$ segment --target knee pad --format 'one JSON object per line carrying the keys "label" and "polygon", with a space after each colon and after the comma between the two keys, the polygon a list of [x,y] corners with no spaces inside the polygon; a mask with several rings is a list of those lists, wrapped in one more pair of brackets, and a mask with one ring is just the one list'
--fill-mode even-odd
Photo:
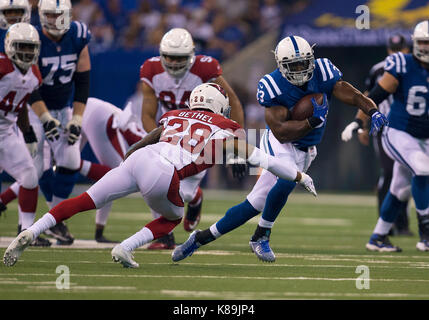
{"label": "knee pad", "polygon": [[418,152],[415,152],[410,155],[410,159],[412,163],[413,170],[415,171],[415,175],[420,176],[429,176],[429,156],[425,154],[425,153],[421,151],[416,151]]}
{"label": "knee pad", "polygon": [[20,185],[26,189],[33,189],[37,187],[38,185],[38,176],[36,168],[33,165],[32,167],[28,167],[21,171],[20,178]]}

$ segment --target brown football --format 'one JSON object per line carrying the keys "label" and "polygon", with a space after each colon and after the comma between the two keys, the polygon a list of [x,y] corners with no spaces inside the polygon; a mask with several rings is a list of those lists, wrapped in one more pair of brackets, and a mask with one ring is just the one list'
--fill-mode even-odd
{"label": "brown football", "polygon": [[312,116],[313,114],[313,106],[311,102],[311,98],[312,100],[313,96],[318,104],[322,104],[323,102],[323,94],[321,93],[316,93],[314,94],[310,94],[305,96],[298,101],[291,110],[291,120],[304,120]]}

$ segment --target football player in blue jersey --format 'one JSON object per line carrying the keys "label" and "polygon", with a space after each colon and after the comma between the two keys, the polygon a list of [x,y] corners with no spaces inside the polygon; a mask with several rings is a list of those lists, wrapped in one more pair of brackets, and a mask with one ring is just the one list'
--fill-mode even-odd
{"label": "football player in blue jersey", "polygon": [[[51,187],[52,197],[51,205],[54,206],[69,196],[74,186],[81,160],[79,144],[81,129],[82,116],[89,93],[90,73],[91,66],[88,45],[91,38],[91,33],[85,24],[71,19],[72,6],[70,0],[40,0],[38,6],[41,25],[38,29],[41,42],[41,51],[39,59],[39,66],[43,80],[42,86],[30,97],[29,102],[41,122],[42,138],[39,142],[40,159],[43,159],[43,144],[46,138],[51,149],[55,163],[55,172],[45,171],[40,183],[49,199],[49,186]],[[55,237],[62,244],[69,244],[73,243],[73,238],[64,224],[56,226],[47,233]]]}
{"label": "football player in blue jersey", "polygon": [[29,23],[31,16],[31,8],[28,0],[0,0],[0,52],[4,52],[4,41],[6,33],[8,29],[12,24],[20,22],[24,22]]}
{"label": "football player in blue jersey", "polygon": [[366,246],[367,250],[383,252],[400,252],[400,248],[391,244],[388,238],[388,233],[399,212],[406,202],[410,190],[415,203],[418,220],[420,240],[416,246],[419,251],[429,251],[429,96],[429,21],[425,20],[416,25],[413,35],[413,54],[395,53],[387,58],[383,75],[369,95],[378,104],[393,93],[393,101],[389,115],[389,125],[383,129],[382,143],[385,151],[394,161],[393,174],[389,191],[384,199],[381,209],[380,216],[370,239]]}
{"label": "football player in blue jersey", "polygon": [[[345,103],[360,108],[363,112],[371,117],[371,133],[378,131],[387,123],[386,117],[379,112],[375,103],[364,95],[350,84],[342,79],[342,73],[326,58],[314,59],[313,47],[303,38],[296,36],[289,36],[279,42],[274,53],[278,68],[261,79],[258,85],[257,98],[260,104],[265,107],[265,119],[268,127],[260,142],[266,152],[276,157],[282,158],[292,166],[303,172],[307,171],[311,163],[317,155],[316,146],[321,141],[325,128],[328,111],[328,100],[333,96]],[[257,182],[245,201],[238,205],[229,209],[223,218],[206,230],[193,232],[185,243],[174,250],[172,257],[174,261],[182,260],[193,253],[199,246],[209,243],[224,234],[236,228],[263,211],[263,213],[255,232],[249,243],[252,250],[260,260],[271,262],[275,260],[275,256],[269,245],[269,238],[274,222],[286,202],[289,195],[296,186],[296,182],[278,179],[264,169]],[[313,115],[307,119],[300,121],[290,119],[291,110],[298,101],[305,96],[314,93],[324,93],[323,103],[320,105],[312,98],[313,110]]]}

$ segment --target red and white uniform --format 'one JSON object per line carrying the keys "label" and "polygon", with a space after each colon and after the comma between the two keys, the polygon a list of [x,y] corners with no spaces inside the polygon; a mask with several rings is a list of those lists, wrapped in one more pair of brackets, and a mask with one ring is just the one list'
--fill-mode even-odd
{"label": "red and white uniform", "polygon": [[37,174],[31,157],[24,141],[21,135],[17,135],[15,129],[19,111],[26,105],[26,101],[34,90],[39,87],[42,82],[41,76],[38,68],[35,64],[29,69],[25,75],[18,69],[6,55],[0,53],[0,152],[0,167],[6,171],[25,188],[30,189],[37,187]]}
{"label": "red and white uniform", "polygon": [[[96,98],[88,98],[82,121],[82,127],[83,135],[89,143],[98,161],[102,164],[113,168],[118,166],[122,161],[129,147],[144,137],[146,133],[142,127],[140,118],[136,118],[128,107],[122,110],[110,103]],[[84,146],[84,141],[82,141],[81,148]]]}
{"label": "red and white uniform", "polygon": [[[222,75],[222,69],[218,61],[213,57],[201,55],[197,55],[193,64],[183,77],[179,79],[174,78],[167,73],[163,67],[159,56],[146,60],[140,69],[140,79],[150,86],[153,89],[158,100],[158,115],[161,116],[168,111],[173,110],[187,108],[187,102],[193,89],[197,86],[203,83],[212,81]],[[207,171],[203,171],[199,174],[191,177],[182,182],[181,187],[181,191],[184,198],[185,202],[191,202],[197,194],[201,182]]]}
{"label": "red and white uniform", "polygon": [[183,198],[180,190],[181,180],[194,175],[214,165],[217,159],[222,159],[222,153],[216,154],[213,149],[218,143],[221,148],[223,140],[234,136],[235,131],[241,128],[237,123],[220,115],[204,111],[177,110],[166,113],[161,119],[164,129],[159,143],[137,150],[118,167],[110,171],[100,180],[87,191],[97,208],[101,207],[108,202],[119,198],[131,193],[140,191],[143,197],[152,210],[161,213],[167,220],[177,220],[183,216]]}
{"label": "red and white uniform", "polygon": [[193,89],[202,83],[209,82],[222,75],[222,70],[218,61],[213,57],[201,55],[197,55],[193,64],[183,77],[179,79],[174,78],[165,71],[161,63],[160,57],[154,57],[145,61],[140,70],[140,79],[146,83],[154,90],[159,102],[159,106],[162,110],[162,114],[168,111],[178,109],[187,108],[186,104]]}

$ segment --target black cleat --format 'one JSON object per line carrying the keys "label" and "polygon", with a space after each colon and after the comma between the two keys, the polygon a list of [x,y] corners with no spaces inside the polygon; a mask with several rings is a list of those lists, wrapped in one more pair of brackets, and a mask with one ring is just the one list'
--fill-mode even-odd
{"label": "black cleat", "polygon": [[70,232],[69,231],[66,225],[62,222],[59,223],[53,227],[45,231],[45,234],[54,238],[57,239],[57,245],[70,245],[74,242],[74,238]]}
{"label": "black cleat", "polygon": [[176,247],[174,235],[173,233],[166,235],[154,241],[149,245],[147,249],[150,250],[170,250],[175,248]]}
{"label": "black cleat", "polygon": [[4,203],[0,201],[0,216],[1,216],[3,212],[7,210],[6,204],[5,206]]}
{"label": "black cleat", "polygon": [[39,236],[30,244],[30,246],[41,247],[47,247],[51,246],[51,242],[47,239],[43,238]]}
{"label": "black cleat", "polygon": [[119,243],[119,241],[115,241],[111,240],[108,239],[103,236],[99,236],[101,237],[97,237],[95,238],[96,242],[101,243]]}

